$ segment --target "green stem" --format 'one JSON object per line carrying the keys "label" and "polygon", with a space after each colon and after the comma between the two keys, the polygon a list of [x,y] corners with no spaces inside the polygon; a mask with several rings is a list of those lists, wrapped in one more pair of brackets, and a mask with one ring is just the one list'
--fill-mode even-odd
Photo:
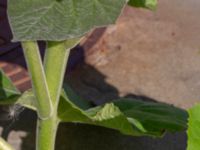
{"label": "green stem", "polygon": [[51,99],[53,104],[54,110],[52,117],[46,120],[38,120],[37,139],[37,150],[54,150],[56,133],[59,122],[58,118],[57,117],[57,110],[63,82],[64,76],[71,47],[75,45],[79,40],[75,39],[77,40],[71,40],[60,42],[48,42],[48,46],[46,52],[45,51],[44,67],[46,78]]}
{"label": "green stem", "polygon": [[53,111],[52,108],[52,104],[46,81],[44,70],[43,68],[41,59],[37,42],[22,42],[22,46],[24,51],[24,54],[28,68],[29,72],[31,76],[32,85],[34,93],[36,97],[37,102],[37,106],[38,114],[39,118],[43,120],[49,118],[51,115]]}
{"label": "green stem", "polygon": [[57,119],[57,113],[54,113],[52,117],[50,119],[46,120],[42,120],[38,119],[37,127],[37,131],[36,146],[36,150],[54,150],[55,144],[56,135],[59,122]]}
{"label": "green stem", "polygon": [[64,42],[48,42],[48,47],[45,53],[44,64],[44,68],[46,76],[47,82],[49,89],[51,98],[54,105],[54,108],[56,104],[57,105],[61,89],[65,71],[67,62],[69,55],[70,51],[68,48],[66,51]]}
{"label": "green stem", "polygon": [[12,146],[8,144],[4,139],[0,138],[0,150],[15,150],[11,147]]}
{"label": "green stem", "polygon": [[70,51],[70,47],[71,48],[80,40],[78,39],[73,39],[69,40],[60,42],[48,42],[48,46],[46,51],[45,53],[44,64],[44,68],[46,76],[46,78],[52,102],[55,106],[53,106],[57,108],[57,104],[59,102],[59,98],[61,91],[62,86],[65,72],[69,55]]}

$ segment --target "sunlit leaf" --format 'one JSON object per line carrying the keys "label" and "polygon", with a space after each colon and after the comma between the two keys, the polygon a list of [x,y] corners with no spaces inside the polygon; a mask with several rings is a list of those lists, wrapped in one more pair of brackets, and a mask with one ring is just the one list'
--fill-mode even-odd
{"label": "sunlit leaf", "polygon": [[188,139],[187,150],[198,150],[200,147],[200,125],[199,127],[200,123],[200,104],[198,104],[193,107],[194,108],[189,109],[189,118],[188,129],[187,133],[188,135]]}

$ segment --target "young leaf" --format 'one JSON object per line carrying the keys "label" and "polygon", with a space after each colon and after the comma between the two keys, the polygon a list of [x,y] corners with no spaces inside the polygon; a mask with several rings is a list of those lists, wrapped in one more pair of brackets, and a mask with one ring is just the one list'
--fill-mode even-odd
{"label": "young leaf", "polygon": [[187,130],[188,139],[187,150],[198,150],[200,147],[200,125],[199,127],[200,121],[200,104],[195,105],[193,108],[192,107],[189,111],[189,116],[188,131]]}
{"label": "young leaf", "polygon": [[17,89],[13,84],[12,82],[5,74],[1,69],[0,71],[0,104],[3,105],[11,104],[15,103],[15,102],[18,98],[20,96],[20,92]]}
{"label": "young leaf", "polygon": [[142,7],[150,9],[155,10],[157,5],[157,0],[129,0],[129,3],[128,4],[135,7]]}
{"label": "young leaf", "polygon": [[90,30],[95,27],[108,25],[109,24],[113,24],[119,15],[127,0],[28,0],[9,0],[8,7],[8,14],[10,23],[13,33],[14,38],[13,41],[31,41],[40,40],[59,41],[82,36],[84,34]]}

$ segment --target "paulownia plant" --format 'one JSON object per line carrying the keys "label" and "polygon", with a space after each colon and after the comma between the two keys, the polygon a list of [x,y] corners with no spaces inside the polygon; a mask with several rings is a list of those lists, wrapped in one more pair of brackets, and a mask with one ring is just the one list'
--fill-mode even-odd
{"label": "paulownia plant", "polygon": [[[156,4],[156,0],[66,0],[8,0],[8,16],[13,35],[13,41],[19,41],[21,42],[29,73],[32,81],[32,89],[21,94],[5,74],[1,70],[0,105],[16,104],[24,106],[37,112],[38,116],[37,128],[36,147],[37,150],[54,150],[55,145],[56,133],[59,123],[64,122],[68,122],[88,124],[105,127],[117,130],[126,135],[139,136],[145,136],[160,137],[167,131],[172,132],[181,131],[186,128],[187,120],[187,112],[181,109],[166,104],[138,101],[137,100],[124,98],[113,101],[100,106],[94,107],[76,95],[67,83],[63,87],[63,80],[70,49],[76,45],[84,34],[96,27],[109,25],[114,23],[120,14],[123,8],[127,4],[134,6],[155,9]],[[39,40],[46,41],[47,44],[43,63],[42,62],[37,42]],[[0,145],[2,149],[8,150],[13,149],[6,145],[4,140],[0,140]]]}

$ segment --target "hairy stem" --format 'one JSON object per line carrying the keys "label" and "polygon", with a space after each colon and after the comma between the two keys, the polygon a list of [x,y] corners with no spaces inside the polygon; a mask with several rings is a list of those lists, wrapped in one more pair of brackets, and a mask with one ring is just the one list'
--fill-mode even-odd
{"label": "hairy stem", "polygon": [[52,102],[55,106],[58,103],[61,90],[63,82],[65,72],[69,55],[70,51],[70,48],[74,46],[79,40],[80,39],[71,39],[73,40],[69,40],[60,42],[48,42],[48,46],[46,51],[45,53],[44,64],[44,68],[46,76],[47,82],[49,89]]}
{"label": "hairy stem", "polygon": [[42,120],[46,119],[50,117],[53,111],[52,104],[50,97],[44,71],[38,47],[37,42],[22,42],[22,46],[23,48],[24,54],[29,72],[30,76],[31,76],[32,86],[34,93],[36,97],[37,103],[37,109],[39,118]]}
{"label": "hairy stem", "polygon": [[57,113],[54,113],[52,117],[47,120],[42,120],[38,119],[37,127],[37,131],[36,146],[36,150],[54,150],[55,144],[56,135],[59,122],[57,119]]}
{"label": "hairy stem", "polygon": [[75,39],[77,40],[71,40],[60,42],[48,42],[48,46],[46,52],[45,51],[44,68],[47,82],[50,95],[53,105],[54,110],[53,113],[52,117],[46,120],[38,120],[37,133],[37,150],[54,150],[55,145],[55,141],[57,129],[59,122],[58,118],[57,117],[57,110],[63,82],[64,76],[71,47],[75,45],[79,40]]}
{"label": "hairy stem", "polygon": [[49,42],[48,45],[48,47],[45,54],[44,65],[45,72],[48,86],[49,88],[51,98],[54,105],[54,108],[56,104],[57,105],[61,89],[64,76],[64,73],[66,68],[66,64],[69,56],[70,50],[66,50],[63,42]]}
{"label": "hairy stem", "polygon": [[0,150],[14,150],[4,139],[0,138]]}

